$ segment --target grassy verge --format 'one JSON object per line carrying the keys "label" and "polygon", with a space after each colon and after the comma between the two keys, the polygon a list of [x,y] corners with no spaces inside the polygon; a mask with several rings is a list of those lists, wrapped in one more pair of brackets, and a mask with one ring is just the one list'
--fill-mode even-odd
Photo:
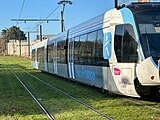
{"label": "grassy verge", "polygon": [[11,72],[7,64],[3,59],[4,58],[0,57],[0,119],[4,120],[17,119],[27,119],[25,120],[32,119],[38,119],[40,118],[45,119],[47,118],[35,103],[29,95],[24,89]]}
{"label": "grassy verge", "polygon": [[[2,61],[1,59],[8,59],[10,64],[18,65],[27,68],[27,71],[47,82],[54,85],[58,87],[64,91],[76,97],[106,114],[116,120],[160,120],[160,114],[156,111],[145,108],[146,107],[136,105],[132,103],[126,102],[123,97],[101,93],[100,90],[90,87],[76,83],[47,74],[31,69],[31,65],[30,61],[21,58],[5,57],[0,57],[1,69],[5,69],[0,72],[0,94],[7,97],[0,97],[0,119],[6,118],[11,119],[46,119],[45,117],[36,106],[34,102],[25,91],[21,85],[17,81],[12,74],[8,69],[7,63]],[[105,119],[94,112],[81,105],[67,97],[63,95],[48,87],[29,76],[20,69],[15,69],[19,77],[22,78],[25,83],[30,89],[41,101],[56,118],[58,120],[101,120]],[[150,102],[146,101],[140,101],[150,105],[151,106],[156,107],[160,109],[160,103]],[[21,102],[24,100],[26,102]]]}

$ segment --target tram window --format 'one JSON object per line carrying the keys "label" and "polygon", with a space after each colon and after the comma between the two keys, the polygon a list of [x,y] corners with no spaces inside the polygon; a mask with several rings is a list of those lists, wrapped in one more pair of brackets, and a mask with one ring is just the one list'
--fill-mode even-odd
{"label": "tram window", "polygon": [[87,60],[86,55],[86,49],[87,45],[86,47],[87,34],[80,36],[80,41],[79,54],[80,56],[79,60],[79,64],[81,64],[85,65],[87,63],[86,58]]}
{"label": "tram window", "polygon": [[65,48],[66,44],[66,41],[62,41],[61,44],[61,63],[66,63],[66,46]]}
{"label": "tram window", "polygon": [[93,32],[92,32],[88,34],[88,39],[86,43],[87,48],[86,49],[87,63],[90,65],[94,65],[95,63],[94,59],[95,55],[95,45],[97,33],[97,31]]}
{"label": "tram window", "polygon": [[118,62],[137,62],[138,60],[138,54],[137,49],[138,45],[135,38],[135,34],[132,26],[133,25],[127,24],[123,25],[117,25],[115,31],[115,40],[114,44],[115,52],[117,59]]}
{"label": "tram window", "polygon": [[53,49],[53,61],[56,61],[57,59],[57,46],[58,45],[54,44]]}
{"label": "tram window", "polygon": [[40,55],[39,49],[38,47],[37,52],[37,62],[41,61],[40,60],[39,57],[40,57],[39,53]]}
{"label": "tram window", "polygon": [[109,61],[104,59],[103,56],[103,39],[104,37],[103,30],[98,30],[100,31],[96,31],[77,37],[75,37],[74,46],[74,63],[77,64],[89,65],[104,66],[109,66]]}
{"label": "tram window", "polygon": [[65,57],[66,59],[65,52],[65,48],[64,50],[65,42],[66,41],[60,41],[62,42],[58,42],[57,47],[57,54],[58,58],[57,62],[62,63],[66,63],[66,62],[65,59],[66,61]]}
{"label": "tram window", "polygon": [[44,62],[44,47],[40,48],[39,47],[37,51],[38,53],[38,62]]}
{"label": "tram window", "polygon": [[55,45],[51,44],[47,46],[48,50],[48,61],[49,63],[53,63],[53,52],[54,54],[53,47]]}
{"label": "tram window", "polygon": [[117,25],[115,31],[115,39],[114,44],[115,52],[117,59],[118,62],[121,62],[122,60],[122,51],[123,51],[121,47],[122,47],[122,41],[124,28],[123,25]]}
{"label": "tram window", "polygon": [[74,62],[75,64],[79,64],[79,48],[80,46],[79,37],[75,37],[74,46]]}
{"label": "tram window", "polygon": [[97,38],[95,52],[95,59],[96,65],[101,66],[109,66],[109,63],[107,59],[106,61],[103,57],[103,39],[104,37],[103,30],[99,30],[97,34]]}
{"label": "tram window", "polygon": [[59,64],[60,60],[60,45],[61,44],[57,43],[57,61]]}
{"label": "tram window", "polygon": [[46,62],[48,63],[48,48],[49,47],[45,48],[45,53],[47,54],[44,54],[46,58]]}
{"label": "tram window", "polygon": [[45,56],[44,52],[44,48],[45,47],[41,48],[41,62],[44,62],[44,54]]}
{"label": "tram window", "polygon": [[35,49],[33,49],[32,52],[32,61],[35,61]]}
{"label": "tram window", "polygon": [[41,52],[39,47],[37,50],[38,57],[37,55],[37,61],[40,62],[41,62]]}

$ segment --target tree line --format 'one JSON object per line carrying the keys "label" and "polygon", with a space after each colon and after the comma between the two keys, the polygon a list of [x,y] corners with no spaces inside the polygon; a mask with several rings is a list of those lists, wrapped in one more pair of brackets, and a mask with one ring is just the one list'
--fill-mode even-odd
{"label": "tree line", "polygon": [[2,54],[5,54],[7,49],[6,47],[8,42],[10,41],[8,40],[17,40],[21,41],[22,40],[26,40],[27,38],[25,34],[20,28],[16,26],[11,26],[13,27],[3,29],[1,32],[2,39],[1,37],[0,41],[1,39],[1,48],[3,48],[3,51],[0,51],[4,53]]}
{"label": "tree line", "polygon": [[16,26],[11,26],[13,27],[3,29],[1,33],[2,37],[3,37],[3,40],[4,38],[7,43],[9,40],[26,40],[27,39],[24,32],[18,27]]}

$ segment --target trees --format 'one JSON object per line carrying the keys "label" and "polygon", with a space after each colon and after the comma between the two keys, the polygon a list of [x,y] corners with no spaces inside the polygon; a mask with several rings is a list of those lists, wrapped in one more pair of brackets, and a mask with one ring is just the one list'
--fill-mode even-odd
{"label": "trees", "polygon": [[[2,51],[6,51],[7,49],[7,42],[9,42],[9,40],[19,40],[20,48],[20,56],[21,54],[21,40],[26,40],[27,38],[24,33],[24,32],[20,30],[20,28],[16,26],[13,26],[8,29],[8,28],[3,29],[1,33],[3,42],[4,44],[4,50]],[[3,53],[6,54],[6,53],[7,52]]]}
{"label": "trees", "polygon": [[2,52],[1,50],[2,54],[7,54],[6,51],[7,53],[6,49],[7,51],[6,45],[7,47],[6,43],[8,42],[8,38],[7,40],[8,36],[7,29],[3,29],[1,33],[2,36],[1,41],[1,48],[3,49]]}
{"label": "trees", "polygon": [[8,40],[26,40],[27,39],[23,31],[21,31],[19,27],[15,26],[10,27],[12,28],[7,29],[7,28],[2,30],[1,35],[2,33],[3,39],[4,37],[6,42],[6,39],[8,43]]}

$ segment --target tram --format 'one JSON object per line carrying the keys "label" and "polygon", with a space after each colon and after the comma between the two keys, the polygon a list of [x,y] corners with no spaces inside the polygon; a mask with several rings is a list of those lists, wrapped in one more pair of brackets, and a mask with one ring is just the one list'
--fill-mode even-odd
{"label": "tram", "polygon": [[32,49],[32,62],[33,68],[66,78],[78,82],[92,86],[98,87],[116,94],[135,97],[154,96],[160,97],[160,52],[160,3],[156,2],[152,2],[148,3],[133,3],[129,5],[125,6],[118,7],[110,10],[92,19],[87,21],[42,42],[34,45]]}

